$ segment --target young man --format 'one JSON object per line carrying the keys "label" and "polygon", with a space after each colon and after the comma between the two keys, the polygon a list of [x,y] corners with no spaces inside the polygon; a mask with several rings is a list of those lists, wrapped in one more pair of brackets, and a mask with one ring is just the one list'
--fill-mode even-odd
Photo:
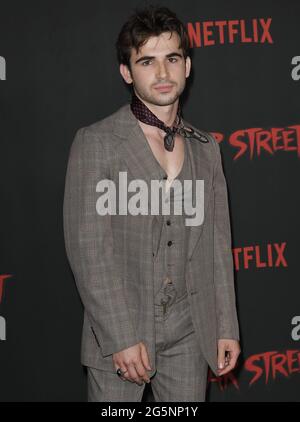
{"label": "young man", "polygon": [[[236,314],[230,227],[226,187],[219,147],[212,135],[193,127],[181,118],[179,100],[191,70],[191,60],[188,54],[189,42],[185,27],[169,9],[150,7],[133,15],[122,28],[117,43],[120,72],[125,82],[133,87],[131,101],[103,120],[78,130],[71,148],[66,178],[64,205],[64,229],[67,253],[84,306],[81,362],[88,369],[88,401],[141,401],[146,381],[151,383],[155,401],[205,401],[208,364],[216,375],[222,375],[234,368],[240,351],[238,322]],[[171,193],[165,202],[173,206],[169,213],[152,213],[153,198],[137,212],[134,208],[133,188],[138,186],[143,193],[151,191],[153,181],[159,182],[165,195]],[[182,204],[191,194],[196,211],[203,207],[203,220],[194,224],[187,224],[187,206],[181,214],[173,212],[175,204]],[[106,200],[110,212],[103,213],[103,182],[107,183]],[[193,187],[197,181],[204,181],[203,196],[199,203],[199,191]],[[187,179],[193,182],[192,189],[185,188]],[[145,196],[139,196],[139,202],[145,204]]]}

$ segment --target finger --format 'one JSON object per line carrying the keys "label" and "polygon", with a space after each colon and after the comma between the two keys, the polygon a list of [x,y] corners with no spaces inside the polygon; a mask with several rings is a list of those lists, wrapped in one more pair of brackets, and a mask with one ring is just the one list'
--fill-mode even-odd
{"label": "finger", "polygon": [[225,352],[225,366],[228,366],[230,363],[232,359],[232,355],[230,351],[226,351],[228,352]]}
{"label": "finger", "polygon": [[119,365],[115,366],[116,373],[119,368],[120,368],[123,375],[121,376],[120,376],[117,374],[120,379],[124,381],[129,380],[127,379],[128,377],[128,369],[123,365]]}
{"label": "finger", "polygon": [[152,369],[150,363],[149,357],[147,351],[146,346],[142,344],[141,347],[141,357],[142,363],[146,369],[150,370]]}
{"label": "finger", "polygon": [[240,354],[240,350],[233,350],[231,354],[234,359],[237,359]]}
{"label": "finger", "polygon": [[131,382],[136,382],[137,384],[142,385],[142,381],[138,374],[137,373],[136,368],[135,370],[135,365],[132,363],[127,366],[130,379],[133,381]]}
{"label": "finger", "polygon": [[229,372],[233,369],[235,368],[237,361],[237,357],[231,357],[229,354],[229,358],[227,361],[225,357],[225,367],[221,369],[218,369],[218,372],[219,376],[224,375],[224,374]]}
{"label": "finger", "polygon": [[235,367],[239,354],[237,351],[230,351],[232,352],[228,352],[228,361],[229,363],[234,365]]}
{"label": "finger", "polygon": [[235,367],[237,363],[238,355],[233,355],[231,358],[229,363],[234,367]]}
{"label": "finger", "polygon": [[234,367],[232,364],[229,364],[225,369],[221,370],[219,370],[218,375],[221,376],[226,374],[235,368]]}
{"label": "finger", "polygon": [[219,374],[220,376],[225,374],[229,372],[235,368],[237,361],[237,356],[231,356],[229,353],[229,358],[227,362],[225,359],[225,368],[221,370],[219,370]]}
{"label": "finger", "polygon": [[145,367],[144,366],[141,361],[136,364],[135,365],[136,370],[139,377],[144,381],[148,383],[150,382],[150,380]]}
{"label": "finger", "polygon": [[126,379],[126,375],[122,375],[124,376],[119,376],[119,378],[123,381],[128,381],[128,376]]}
{"label": "finger", "polygon": [[218,368],[222,370],[225,366],[225,347],[222,345],[221,344],[218,348]]}

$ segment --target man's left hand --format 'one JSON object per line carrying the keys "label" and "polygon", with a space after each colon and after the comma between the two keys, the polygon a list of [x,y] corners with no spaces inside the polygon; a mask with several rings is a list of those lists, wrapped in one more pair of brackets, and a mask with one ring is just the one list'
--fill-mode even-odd
{"label": "man's left hand", "polygon": [[236,366],[237,360],[241,350],[238,340],[228,339],[218,339],[218,375],[221,376],[229,372]]}

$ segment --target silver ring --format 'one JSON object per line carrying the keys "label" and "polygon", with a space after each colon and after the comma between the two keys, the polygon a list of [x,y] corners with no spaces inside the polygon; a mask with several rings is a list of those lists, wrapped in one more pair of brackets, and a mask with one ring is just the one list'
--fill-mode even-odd
{"label": "silver ring", "polygon": [[122,368],[118,368],[116,372],[119,377],[123,376],[126,372],[129,372],[127,370],[123,372],[121,369]]}

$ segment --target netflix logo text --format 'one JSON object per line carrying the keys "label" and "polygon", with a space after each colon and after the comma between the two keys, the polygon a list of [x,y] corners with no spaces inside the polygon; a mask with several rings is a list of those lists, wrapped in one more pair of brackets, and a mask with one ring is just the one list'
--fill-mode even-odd
{"label": "netflix logo text", "polygon": [[271,17],[267,18],[260,18],[232,20],[222,20],[187,23],[187,30],[191,47],[205,47],[217,45],[243,43],[250,44],[273,44],[273,39],[270,30],[272,19]]}
{"label": "netflix logo text", "polygon": [[233,248],[233,257],[235,270],[237,271],[241,269],[246,270],[253,268],[257,269],[268,268],[288,267],[287,259],[285,255],[286,243],[288,242],[284,242],[280,243],[270,243],[265,246],[257,245]]}

